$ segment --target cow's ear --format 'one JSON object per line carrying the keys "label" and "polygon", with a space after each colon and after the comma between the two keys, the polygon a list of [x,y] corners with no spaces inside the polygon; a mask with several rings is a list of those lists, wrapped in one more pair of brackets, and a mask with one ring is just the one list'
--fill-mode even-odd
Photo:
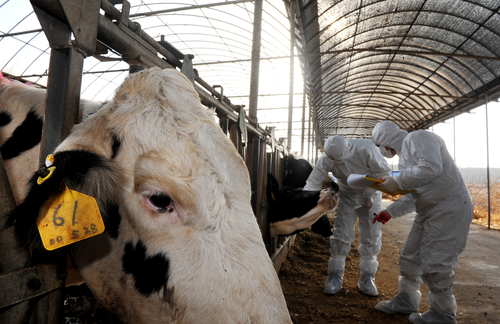
{"label": "cow's ear", "polygon": [[269,198],[276,202],[276,197],[278,197],[279,191],[279,185],[275,177],[270,173],[268,173],[267,176],[267,185],[266,192]]}
{"label": "cow's ear", "polygon": [[[107,159],[91,152],[80,150],[66,151],[56,153],[50,160],[50,165],[43,166],[38,172],[34,173],[27,186],[27,193],[24,201],[15,208],[8,216],[6,226],[13,226],[20,246],[28,246],[35,241],[36,248],[42,247],[37,227],[37,220],[39,212],[43,210],[46,202],[50,199],[61,194],[66,184],[71,188],[101,200],[108,190],[107,187],[116,188],[117,183],[111,179],[108,175],[113,173],[110,164]],[[97,197],[98,192],[102,194]]]}

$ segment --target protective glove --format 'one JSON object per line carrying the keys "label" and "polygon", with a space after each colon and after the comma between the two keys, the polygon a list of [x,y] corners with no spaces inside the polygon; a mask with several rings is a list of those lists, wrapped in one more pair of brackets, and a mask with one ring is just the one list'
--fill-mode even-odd
{"label": "protective glove", "polygon": [[398,189],[398,185],[394,178],[390,176],[386,177],[384,177],[380,179],[385,181],[381,183],[377,183],[376,185],[382,189],[388,191],[388,192],[392,192]]}
{"label": "protective glove", "polygon": [[382,223],[383,224],[387,223],[392,217],[390,215],[387,211],[388,210],[383,210],[375,217],[374,218],[372,223],[375,224],[376,221],[378,221]]}
{"label": "protective glove", "polygon": [[364,202],[362,206],[364,209],[368,210],[372,207],[374,202],[374,198],[372,194],[370,193],[365,193],[364,200]]}

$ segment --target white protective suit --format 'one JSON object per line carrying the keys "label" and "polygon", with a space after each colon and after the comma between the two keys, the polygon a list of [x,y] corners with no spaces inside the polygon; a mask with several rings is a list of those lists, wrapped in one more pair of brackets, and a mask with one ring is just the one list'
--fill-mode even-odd
{"label": "white protective suit", "polygon": [[[334,217],[333,234],[330,238],[331,255],[328,266],[329,275],[325,283],[325,293],[335,294],[340,290],[342,285],[346,258],[355,239],[355,221],[359,218],[360,243],[358,249],[361,256],[360,266],[361,276],[358,287],[366,294],[376,296],[378,292],[374,282],[374,276],[378,268],[377,257],[381,248],[381,223],[371,224],[375,214],[381,211],[381,192],[371,188],[361,190],[351,189],[347,184],[347,179],[350,174],[370,174],[377,178],[389,175],[391,170],[386,160],[380,153],[378,149],[369,139],[346,139],[339,135],[328,137],[325,143],[325,151],[319,159],[307,180],[304,190],[320,190],[324,179],[327,177],[329,170],[337,178],[337,182],[340,188],[339,205]],[[354,206],[365,205],[369,210],[362,208],[354,209]]]}
{"label": "white protective suit", "polygon": [[[452,289],[454,278],[454,268],[458,261],[458,255],[464,251],[473,214],[473,206],[470,195],[459,171],[447,150],[444,142],[438,135],[422,130],[408,133],[390,121],[384,121],[377,124],[373,130],[373,142],[381,147],[387,146],[395,150],[399,157],[399,176],[394,178],[400,189],[417,189],[415,193],[405,195],[386,209],[392,218],[399,217],[416,210],[417,214],[405,245],[401,252],[399,261],[401,273],[398,295],[389,301],[380,302],[377,308],[388,313],[415,313],[410,316],[410,320],[415,323],[455,323],[456,304]],[[418,314],[418,308],[421,298],[419,289],[422,279],[429,287],[429,302],[432,310],[423,314]]]}

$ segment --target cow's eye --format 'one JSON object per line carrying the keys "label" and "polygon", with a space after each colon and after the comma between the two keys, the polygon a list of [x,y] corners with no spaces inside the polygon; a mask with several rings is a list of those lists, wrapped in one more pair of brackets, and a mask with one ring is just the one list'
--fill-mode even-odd
{"label": "cow's eye", "polygon": [[173,208],[172,199],[168,196],[162,193],[155,193],[151,195],[148,198],[151,204],[157,208],[159,213],[169,212],[173,212]]}

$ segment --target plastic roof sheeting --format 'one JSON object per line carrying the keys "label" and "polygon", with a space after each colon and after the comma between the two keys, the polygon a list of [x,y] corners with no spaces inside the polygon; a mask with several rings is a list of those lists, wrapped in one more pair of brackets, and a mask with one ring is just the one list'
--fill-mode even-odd
{"label": "plastic roof sheeting", "polygon": [[373,126],[380,120],[391,120],[403,128],[410,130],[425,128],[484,103],[484,95],[498,96],[500,71],[500,1],[420,0],[395,0],[391,1],[359,0],[309,1],[299,1],[304,35],[304,59],[311,69],[307,82],[311,88],[313,105],[316,111],[317,128],[323,140],[331,135],[340,134],[350,137],[370,137]]}
{"label": "plastic roof sheeting", "polygon": [[[298,7],[295,17],[298,57],[294,69],[292,150],[299,151],[301,136],[303,88],[303,74],[306,82],[307,103],[311,103],[313,124],[321,143],[330,135],[342,134],[348,137],[370,137],[373,126],[380,120],[390,120],[409,131],[424,128],[482,105],[487,94],[492,101],[500,96],[500,2],[496,0],[328,0],[292,0]],[[194,55],[193,66],[209,85],[222,85],[224,94],[234,104],[248,107],[250,80],[254,3],[248,0],[232,1],[194,0],[178,2],[154,2],[131,0],[130,19],[140,23],[142,30],[159,42],[162,37],[183,53]],[[286,137],[287,129],[290,56],[289,1],[264,0],[258,108],[258,121],[261,127],[275,125],[277,137]],[[42,85],[46,85],[50,48],[28,0],[7,0],[0,4],[0,69],[9,74]],[[117,53],[109,52],[85,59],[82,86],[82,98],[100,101],[109,99],[128,72],[128,66]],[[112,1],[119,10],[121,1]],[[307,128],[309,116],[307,112],[305,124]]]}

